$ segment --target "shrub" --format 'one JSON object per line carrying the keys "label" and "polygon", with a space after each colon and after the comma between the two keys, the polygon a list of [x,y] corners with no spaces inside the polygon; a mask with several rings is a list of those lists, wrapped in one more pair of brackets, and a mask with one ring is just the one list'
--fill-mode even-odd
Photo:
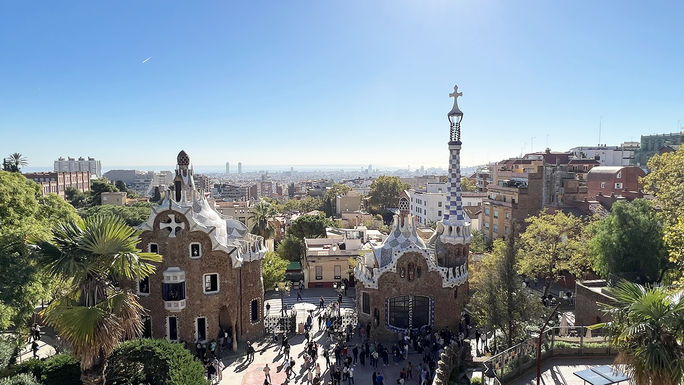
{"label": "shrub", "polygon": [[53,356],[44,360],[31,359],[20,364],[10,366],[4,370],[0,371],[0,377],[7,377],[16,376],[20,374],[29,374],[35,378],[40,380],[44,385],[52,385],[71,384],[76,385],[81,384],[80,377],[80,370],[79,363],[70,354],[62,353]]}
{"label": "shrub", "polygon": [[191,353],[180,344],[172,343],[162,339],[138,339],[124,342],[116,348],[109,358],[106,374],[107,384],[114,385],[136,384],[145,383],[167,385],[206,385],[207,381],[205,378],[203,365],[193,357]]}
{"label": "shrub", "polygon": [[25,373],[21,373],[8,378],[4,378],[0,379],[0,385],[42,385],[33,375]]}
{"label": "shrub", "polygon": [[41,380],[44,385],[81,384],[80,375],[81,374],[79,362],[70,354],[62,353],[51,357],[43,362]]}
{"label": "shrub", "polygon": [[480,385],[482,384],[481,379],[481,377],[472,377],[470,383],[472,385]]}
{"label": "shrub", "polygon": [[14,352],[14,346],[8,338],[0,337],[0,371],[6,368],[9,364]]}

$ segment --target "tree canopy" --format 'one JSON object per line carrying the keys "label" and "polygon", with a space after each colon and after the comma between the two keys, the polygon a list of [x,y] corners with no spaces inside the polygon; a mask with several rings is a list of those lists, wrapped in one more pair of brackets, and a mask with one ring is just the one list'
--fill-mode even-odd
{"label": "tree canopy", "polygon": [[59,283],[44,274],[32,249],[26,246],[26,238],[49,238],[51,234],[50,230],[53,224],[67,220],[76,220],[78,217],[74,208],[55,194],[42,195],[39,185],[18,173],[0,171],[0,276],[4,277],[0,281],[0,331],[12,326],[21,328],[25,326],[27,319],[33,314],[35,306],[43,299],[49,300],[51,296],[59,287]]}
{"label": "tree canopy", "polygon": [[274,286],[278,282],[284,281],[285,273],[289,262],[277,253],[268,251],[262,261],[262,273],[264,288],[268,289]]}
{"label": "tree canopy", "polygon": [[515,236],[511,235],[506,242],[499,240],[495,240],[492,253],[488,254],[482,259],[480,267],[474,272],[472,280],[475,292],[471,297],[469,306],[475,318],[481,327],[488,331],[500,330],[503,334],[503,349],[511,346],[525,338],[525,326],[538,324],[543,311],[540,301],[522,285],[522,280],[516,270],[517,256],[518,252],[515,242]]}
{"label": "tree canopy", "polygon": [[141,203],[135,203],[129,206],[102,205],[98,206],[93,206],[79,212],[84,219],[86,219],[98,215],[104,215],[120,217],[130,226],[137,226],[145,222],[149,217],[151,210],[152,203],[139,202]]}
{"label": "tree canopy", "polygon": [[670,260],[675,266],[675,280],[679,280],[680,286],[684,287],[684,203],[684,157],[684,147],[680,147],[676,152],[653,156],[648,162],[650,173],[643,178],[645,192],[655,195],[655,203],[662,210],[658,213],[664,224],[664,240],[668,249]]}
{"label": "tree canopy", "polygon": [[380,176],[372,182],[369,194],[371,207],[373,205],[374,211],[383,212],[390,208],[398,207],[398,200],[402,192],[408,189],[409,185],[403,182],[396,176]]}
{"label": "tree canopy", "polygon": [[282,258],[286,260],[296,262],[300,262],[302,257],[305,252],[305,245],[303,240],[294,236],[295,235],[288,234],[279,242],[276,248],[276,253]]}
{"label": "tree canopy", "polygon": [[461,190],[464,192],[473,192],[477,191],[477,187],[474,182],[471,179],[464,177],[461,180]]}
{"label": "tree canopy", "polygon": [[561,211],[550,213],[545,210],[537,215],[526,219],[527,228],[521,235],[521,256],[518,263],[520,272],[528,277],[545,281],[543,294],[547,295],[551,284],[561,277],[561,273],[567,271],[580,278],[590,269],[590,262],[585,251],[585,227],[583,221],[579,218]]}
{"label": "tree canopy", "polygon": [[8,157],[3,159],[3,171],[12,172],[20,172],[20,168],[28,164],[27,160],[22,154],[18,153],[11,153]]}
{"label": "tree canopy", "polygon": [[102,178],[91,181],[90,192],[91,198],[93,204],[98,205],[102,205],[101,197],[101,193],[106,192],[115,192],[119,191],[117,187],[109,182],[106,178]]}
{"label": "tree canopy", "polygon": [[326,237],[326,228],[335,226],[334,222],[322,214],[318,215],[303,215],[294,220],[288,229],[288,233],[300,239],[309,238]]}
{"label": "tree canopy", "polygon": [[305,213],[316,210],[322,210],[324,205],[322,199],[315,197],[307,196],[301,199],[291,199],[287,201],[284,205],[278,205],[278,211],[283,213],[296,212]]}
{"label": "tree canopy", "polygon": [[594,236],[590,243],[590,250],[594,257],[594,269],[601,277],[613,280],[617,277],[640,283],[658,282],[668,267],[667,255],[663,241],[663,230],[662,225],[654,209],[648,201],[641,199],[636,199],[630,203],[626,202],[617,202],[613,204],[610,214],[597,223],[593,228]]}

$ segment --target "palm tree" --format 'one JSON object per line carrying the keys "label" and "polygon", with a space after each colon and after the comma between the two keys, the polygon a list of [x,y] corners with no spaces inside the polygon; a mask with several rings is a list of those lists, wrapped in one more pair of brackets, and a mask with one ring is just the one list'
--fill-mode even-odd
{"label": "palm tree", "polygon": [[270,221],[277,213],[274,207],[266,202],[262,201],[255,206],[248,219],[254,222],[250,232],[256,235],[259,235],[266,239],[270,238],[275,232],[275,228]]}
{"label": "palm tree", "polygon": [[150,262],[161,262],[161,256],[154,253],[141,253],[137,246],[139,242],[139,232],[127,225],[121,218],[110,216],[95,216],[82,221],[59,224],[54,228],[52,241],[33,241],[42,256],[49,272],[66,283],[69,293],[57,299],[42,312],[46,323],[54,328],[61,337],[72,346],[74,355],[81,361],[81,381],[86,385],[93,384],[102,385],[105,381],[104,373],[107,357],[122,340],[139,336],[143,328],[141,315],[145,312],[132,290],[120,288],[119,283],[122,279],[129,280],[146,277],[156,270]]}
{"label": "palm tree", "polygon": [[604,326],[608,329],[612,344],[620,351],[615,363],[626,365],[627,371],[637,385],[679,385],[684,378],[684,303],[684,291],[675,292],[663,287],[648,287],[622,280],[616,287],[608,289],[608,293],[616,300],[614,304],[603,304],[604,310],[612,321],[594,326],[596,327]]}
{"label": "palm tree", "polygon": [[27,159],[19,153],[14,153],[9,155],[9,157],[3,160],[3,169],[6,171],[15,172],[19,172],[22,166],[28,165]]}

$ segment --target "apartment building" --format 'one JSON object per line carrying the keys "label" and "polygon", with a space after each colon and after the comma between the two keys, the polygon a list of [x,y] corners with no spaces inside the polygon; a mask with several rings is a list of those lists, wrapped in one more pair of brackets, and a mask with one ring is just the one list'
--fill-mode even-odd
{"label": "apartment building", "polygon": [[643,191],[643,185],[638,180],[646,175],[644,171],[639,167],[635,166],[623,166],[611,167],[602,166],[592,168],[587,175],[587,184],[588,196],[592,199],[598,195],[609,196],[614,195],[618,196],[623,195],[627,192],[635,192],[639,194]]}
{"label": "apartment building", "polygon": [[102,176],[101,167],[101,162],[91,157],[86,158],[80,157],[77,159],[71,157],[65,158],[61,157],[54,161],[54,172],[89,172],[93,176],[98,178]]}
{"label": "apartment building", "polygon": [[67,188],[71,187],[82,192],[88,191],[90,188],[90,172],[74,171],[76,172],[44,172],[28,173],[22,174],[28,179],[32,180],[41,186],[43,194],[53,193],[63,197]]}
{"label": "apartment building", "polygon": [[[447,183],[428,183],[425,190],[410,189],[407,192],[410,202],[410,214],[416,218],[418,224],[425,226],[438,222],[443,219],[444,210],[447,200]],[[487,194],[483,192],[462,192],[462,201],[464,207],[471,206],[481,206]]]}

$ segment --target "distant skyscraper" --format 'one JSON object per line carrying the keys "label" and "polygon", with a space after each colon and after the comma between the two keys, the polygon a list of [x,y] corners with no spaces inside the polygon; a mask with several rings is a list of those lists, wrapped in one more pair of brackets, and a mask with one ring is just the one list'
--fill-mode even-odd
{"label": "distant skyscraper", "polygon": [[230,172],[230,163],[228,162],[226,162],[226,174],[229,174]]}
{"label": "distant skyscraper", "polygon": [[371,173],[372,171],[372,166],[370,163],[368,166],[368,173]]}
{"label": "distant skyscraper", "polygon": [[242,172],[242,163],[240,162],[238,162],[238,174],[241,174]]}

